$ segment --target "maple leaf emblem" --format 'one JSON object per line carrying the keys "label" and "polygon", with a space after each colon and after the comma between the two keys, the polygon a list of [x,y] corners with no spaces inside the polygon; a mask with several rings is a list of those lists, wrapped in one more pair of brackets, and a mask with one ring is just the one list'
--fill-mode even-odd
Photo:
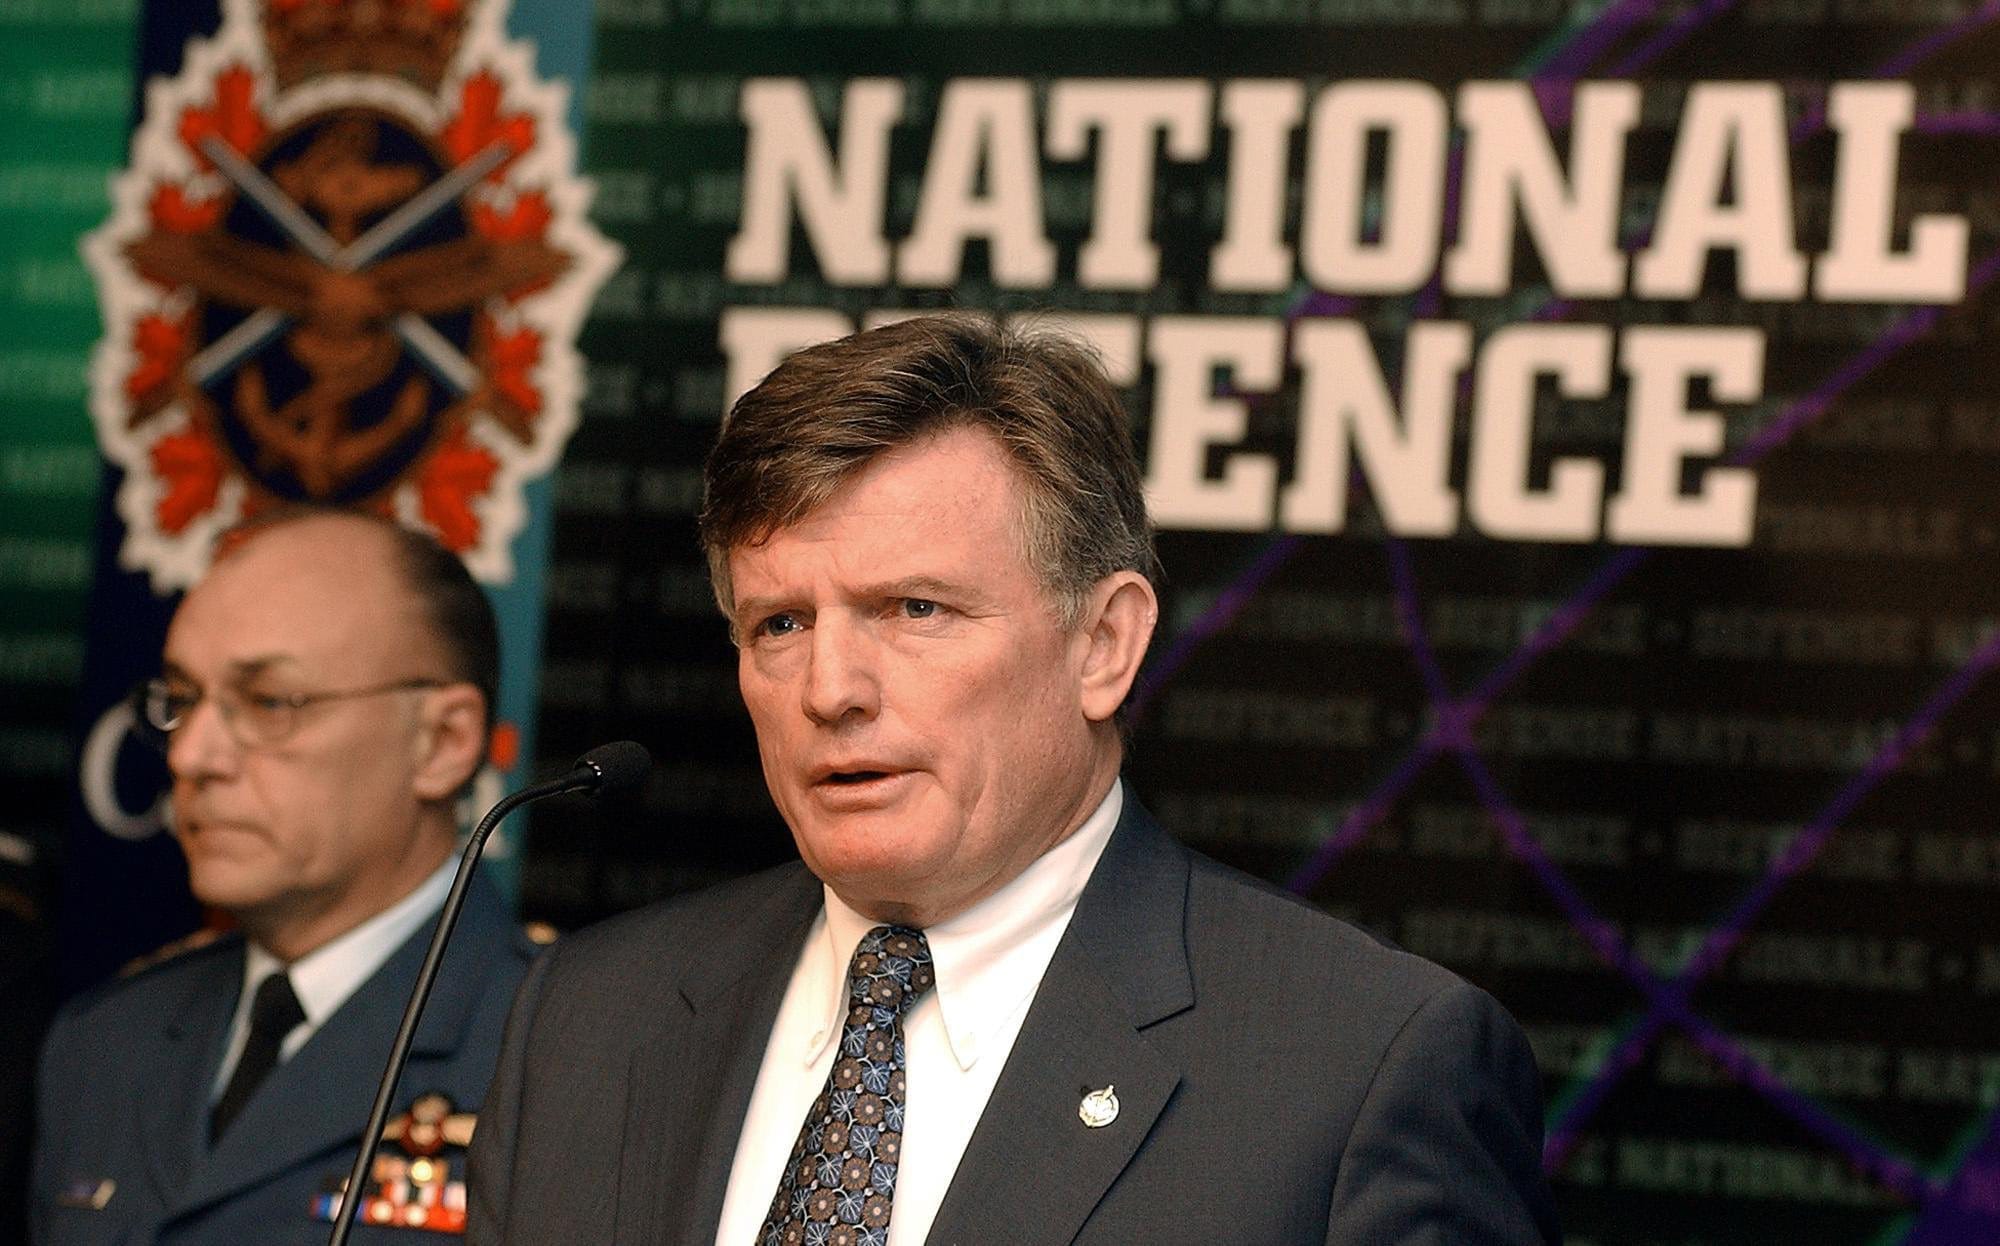
{"label": "maple leaf emblem", "polygon": [[140,412],[154,409],[149,401],[158,395],[177,374],[188,352],[189,327],[185,319],[151,313],[141,317],[134,328],[134,348],[140,359],[126,379],[125,392],[139,406],[134,413],[136,423]]}
{"label": "maple leaf emblem", "polygon": [[472,443],[461,427],[443,439],[421,468],[417,480],[420,508],[424,518],[446,548],[461,553],[477,542],[481,526],[471,507],[474,499],[487,491],[500,465],[494,455]]}
{"label": "maple leaf emblem", "polygon": [[[536,137],[534,117],[524,113],[502,113],[500,106],[504,87],[495,75],[483,71],[469,78],[461,91],[461,112],[444,127],[440,135],[441,144],[455,164],[462,164],[497,141],[502,141],[516,154],[530,150]],[[487,175],[489,180],[498,180],[513,158],[512,153]]]}
{"label": "maple leaf emblem", "polygon": [[538,239],[545,234],[553,218],[553,211],[545,195],[538,191],[521,193],[504,213],[486,202],[475,204],[471,213],[472,226],[481,234],[496,241],[508,242]]}
{"label": "maple leaf emblem", "polygon": [[527,328],[511,331],[502,330],[490,317],[482,316],[478,325],[482,362],[488,368],[492,390],[511,410],[494,411],[497,419],[524,443],[533,436],[531,417],[542,409],[542,397],[529,375],[540,359],[542,346],[541,334]]}
{"label": "maple leaf emblem", "polygon": [[156,508],[156,520],[163,531],[172,534],[181,532],[196,518],[215,506],[224,472],[224,464],[213,442],[197,431],[185,430],[161,438],[151,450],[150,459],[155,473],[165,485],[165,491]]}
{"label": "maple leaf emblem", "polygon": [[213,165],[202,151],[203,141],[214,135],[240,153],[249,154],[261,143],[266,133],[265,122],[254,101],[256,82],[250,70],[242,65],[232,65],[217,76],[214,104],[208,108],[188,108],[183,111],[179,128],[180,139],[206,168]]}
{"label": "maple leaf emblem", "polygon": [[201,199],[191,198],[180,185],[164,184],[155,190],[147,203],[150,218],[163,229],[180,234],[198,233],[215,227],[221,219],[223,206],[219,198]]}

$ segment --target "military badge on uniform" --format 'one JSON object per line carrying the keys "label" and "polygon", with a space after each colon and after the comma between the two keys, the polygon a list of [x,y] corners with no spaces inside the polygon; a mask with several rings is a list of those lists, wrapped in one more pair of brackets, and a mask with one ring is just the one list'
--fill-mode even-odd
{"label": "military badge on uniform", "polygon": [[408,1112],[389,1121],[384,1128],[384,1141],[395,1143],[413,1157],[435,1157],[446,1145],[463,1148],[470,1144],[477,1120],[475,1113],[454,1113],[450,1100],[442,1094],[434,1092],[417,1097]]}
{"label": "military badge on uniform", "polygon": [[576,421],[582,375],[574,337],[618,254],[584,217],[592,189],[575,175],[575,146],[565,126],[566,88],[536,79],[531,46],[504,38],[504,0],[440,0],[384,7],[329,0],[228,0],[217,36],[191,43],[178,76],[151,81],[129,168],[115,180],[113,217],[83,244],[99,290],[106,332],[92,359],[92,410],[103,451],[126,473],[116,502],[129,531],[120,559],[164,590],[187,585],[203,570],[214,533],[263,507],[298,501],[367,507],[432,532],[486,581],[507,578],[507,543],[526,518],[520,488],[555,462]]}
{"label": "military badge on uniform", "polygon": [[[447,1147],[461,1150],[469,1144],[476,1124],[476,1114],[456,1112],[447,1096],[433,1092],[418,1097],[407,1112],[389,1121],[383,1131],[384,1145],[370,1173],[371,1187],[357,1204],[356,1217],[365,1224],[462,1234],[466,1224],[466,1190],[462,1171],[455,1173],[452,1161],[443,1153]],[[313,1216],[331,1223],[337,1212],[345,1176],[336,1176],[312,1204]]]}

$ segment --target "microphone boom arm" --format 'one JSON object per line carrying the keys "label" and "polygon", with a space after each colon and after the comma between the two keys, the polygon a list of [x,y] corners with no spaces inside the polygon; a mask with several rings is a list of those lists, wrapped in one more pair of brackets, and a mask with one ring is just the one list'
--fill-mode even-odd
{"label": "microphone boom arm", "polygon": [[623,742],[591,751],[563,776],[506,795],[482,818],[470,835],[403,1014],[357,1154],[338,1203],[328,1246],[345,1246],[355,1222],[355,1212],[367,1172],[372,1167],[424,1006],[432,989],[485,842],[501,820],[524,804],[551,796],[582,791],[600,794],[605,790],[636,785],[647,764],[643,748]]}

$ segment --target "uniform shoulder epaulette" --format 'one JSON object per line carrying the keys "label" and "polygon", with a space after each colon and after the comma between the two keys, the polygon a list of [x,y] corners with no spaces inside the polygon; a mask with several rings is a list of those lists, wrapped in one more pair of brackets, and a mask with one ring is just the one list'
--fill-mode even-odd
{"label": "uniform shoulder epaulette", "polygon": [[561,936],[561,931],[553,925],[544,921],[532,920],[521,923],[519,934],[534,950],[539,950],[556,942]]}
{"label": "uniform shoulder epaulette", "polygon": [[115,976],[120,979],[126,979],[212,946],[227,936],[229,932],[204,926],[187,935],[169,942],[122,965]]}

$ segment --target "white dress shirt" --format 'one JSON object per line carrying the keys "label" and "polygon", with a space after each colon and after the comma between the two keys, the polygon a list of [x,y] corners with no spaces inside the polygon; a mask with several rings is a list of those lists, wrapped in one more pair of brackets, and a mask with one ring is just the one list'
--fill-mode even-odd
{"label": "white dress shirt", "polygon": [[[1085,823],[994,894],[965,912],[925,930],[938,985],[903,1017],[908,1082],[904,1136],[888,1235],[889,1246],[916,1246],[924,1241],[1074,908],[1115,826],[1122,806],[1122,785],[1117,780]],[[844,1015],[847,967],[861,938],[876,925],[826,889],[823,910],[808,933],[774,1023],[736,1150],[716,1238],[717,1246],[753,1246],[805,1117],[832,1067]]]}
{"label": "white dress shirt", "polygon": [[396,949],[439,912],[450,887],[457,859],[454,854],[401,901],[288,965],[255,943],[247,944],[242,984],[225,1054],[210,1092],[211,1104],[220,1098],[247,1042],[252,1000],[257,987],[271,972],[287,971],[305,1019],[287,1034],[280,1047],[280,1061],[289,1060],[352,994],[373,975]]}

